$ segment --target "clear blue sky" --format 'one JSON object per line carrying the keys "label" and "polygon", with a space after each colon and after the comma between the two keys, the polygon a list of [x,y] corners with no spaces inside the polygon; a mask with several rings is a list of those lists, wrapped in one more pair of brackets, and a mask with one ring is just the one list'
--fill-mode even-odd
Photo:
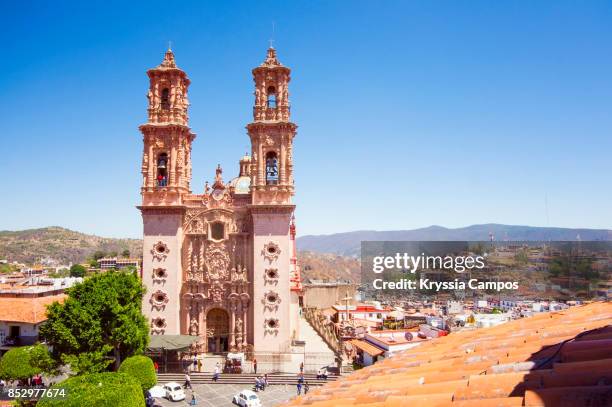
{"label": "clear blue sky", "polygon": [[212,180],[217,162],[223,166],[226,180],[237,174],[237,161],[249,146],[244,126],[251,120],[252,92],[251,69],[263,60],[274,20],[276,26],[275,43],[281,61],[293,69],[291,91],[293,119],[299,126],[294,148],[299,234],[328,233],[364,229],[408,229],[436,224],[450,227],[489,222],[547,226],[612,228],[612,3],[567,1],[363,2],[356,1],[296,2],[90,2],[4,2],[0,7],[3,38],[0,110],[4,192],[0,201],[0,229],[18,229],[57,225],[104,236],[140,237],[142,220],[138,211],[142,141],[137,126],[146,120],[147,69],[160,64],[168,41],[172,41],[178,65],[190,76],[191,126],[198,135],[193,148],[193,192],[201,192],[205,180]]}

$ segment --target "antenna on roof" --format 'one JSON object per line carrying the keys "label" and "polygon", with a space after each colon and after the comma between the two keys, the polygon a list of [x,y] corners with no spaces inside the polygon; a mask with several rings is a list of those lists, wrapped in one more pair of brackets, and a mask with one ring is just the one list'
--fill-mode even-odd
{"label": "antenna on roof", "polygon": [[168,41],[168,50],[172,51],[171,50],[172,46],[172,41]]}

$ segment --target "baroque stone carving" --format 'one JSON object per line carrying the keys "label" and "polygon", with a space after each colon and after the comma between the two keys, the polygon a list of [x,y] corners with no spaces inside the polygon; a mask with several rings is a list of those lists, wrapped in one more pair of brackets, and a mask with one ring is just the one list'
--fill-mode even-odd
{"label": "baroque stone carving", "polygon": [[271,241],[267,243],[266,243],[263,248],[261,253],[264,257],[266,259],[271,263],[275,260],[277,260],[281,252],[280,247],[276,242]]}
{"label": "baroque stone carving", "polygon": [[264,322],[264,329],[269,333],[273,334],[277,334],[279,329],[279,322],[278,318],[266,318]]}
{"label": "baroque stone carving", "polygon": [[213,302],[217,304],[221,304],[223,301],[225,295],[225,291],[221,283],[217,282],[216,281],[209,289],[209,297]]}
{"label": "baroque stone carving", "polygon": [[190,322],[189,333],[189,334],[193,336],[197,336],[199,331],[199,325],[197,319],[194,317],[192,317]]}
{"label": "baroque stone carving", "polygon": [[230,259],[224,244],[210,243],[206,249],[205,258],[205,262],[207,270],[207,276],[211,281],[226,280],[228,277],[228,267],[230,263]]}
{"label": "baroque stone carving", "polygon": [[275,292],[270,290],[265,293],[264,294],[264,298],[262,299],[262,303],[263,303],[265,307],[271,310],[277,310],[280,303],[281,303],[281,299],[278,293]]}
{"label": "baroque stone carving", "polygon": [[235,283],[247,283],[247,277],[246,268],[241,266],[242,265],[238,265],[236,268],[232,268],[232,282]]}
{"label": "baroque stone carving", "polygon": [[279,275],[278,270],[277,268],[267,268],[269,269],[265,269],[264,278],[265,283],[268,284],[274,284],[274,285],[278,284]]}
{"label": "baroque stone carving", "polygon": [[165,318],[160,317],[156,317],[151,320],[151,333],[157,335],[164,334],[167,324]]}
{"label": "baroque stone carving", "polygon": [[155,268],[154,270],[153,268],[152,276],[153,282],[158,283],[165,283],[167,276],[168,278],[168,274],[165,268]]}
{"label": "baroque stone carving", "polygon": [[152,294],[149,301],[154,309],[160,310],[164,309],[169,300],[167,293],[161,290],[158,290]]}
{"label": "baroque stone carving", "polygon": [[150,252],[155,260],[162,261],[166,259],[169,252],[169,248],[168,247],[164,242],[160,241],[156,242]]}

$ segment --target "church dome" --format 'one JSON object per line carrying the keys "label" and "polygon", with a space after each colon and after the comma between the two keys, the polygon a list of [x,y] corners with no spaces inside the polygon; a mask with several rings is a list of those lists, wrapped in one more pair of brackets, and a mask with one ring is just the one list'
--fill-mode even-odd
{"label": "church dome", "polygon": [[230,186],[234,188],[234,192],[237,194],[248,194],[250,191],[251,178],[248,176],[239,176],[230,181]]}

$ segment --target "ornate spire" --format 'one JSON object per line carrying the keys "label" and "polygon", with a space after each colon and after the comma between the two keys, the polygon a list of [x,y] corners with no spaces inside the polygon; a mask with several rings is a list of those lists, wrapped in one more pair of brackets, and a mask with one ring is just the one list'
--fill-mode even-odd
{"label": "ornate spire", "polygon": [[218,166],[216,170],[215,181],[212,188],[215,189],[221,189],[225,188],[225,186],[222,177],[222,169],[219,163]]}
{"label": "ornate spire", "polygon": [[159,65],[159,68],[175,68],[177,67],[175,61],[174,55],[171,49],[170,48],[166,51],[163,62]]}
{"label": "ornate spire", "polygon": [[269,67],[278,66],[282,66],[282,64],[278,61],[276,53],[276,50],[271,46],[270,46],[267,51],[267,55],[265,61],[260,65],[262,66]]}

